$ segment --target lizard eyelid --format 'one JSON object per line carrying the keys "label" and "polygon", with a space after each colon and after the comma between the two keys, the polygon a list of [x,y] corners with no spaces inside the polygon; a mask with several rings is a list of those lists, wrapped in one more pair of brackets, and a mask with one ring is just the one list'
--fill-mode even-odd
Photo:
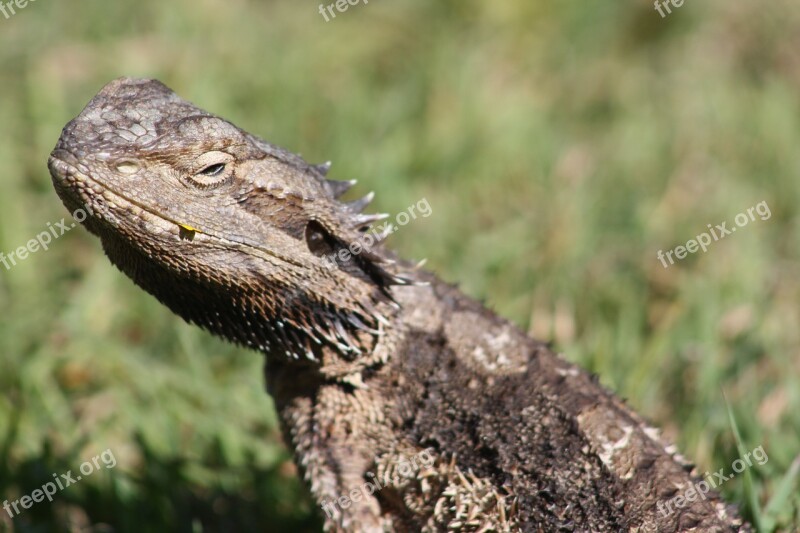
{"label": "lizard eyelid", "polygon": [[227,153],[218,151],[212,151],[203,154],[198,157],[193,165],[195,169],[194,174],[189,176],[189,181],[194,185],[202,189],[218,187],[228,182],[233,176],[233,170],[232,165],[228,165],[234,160],[233,156]]}

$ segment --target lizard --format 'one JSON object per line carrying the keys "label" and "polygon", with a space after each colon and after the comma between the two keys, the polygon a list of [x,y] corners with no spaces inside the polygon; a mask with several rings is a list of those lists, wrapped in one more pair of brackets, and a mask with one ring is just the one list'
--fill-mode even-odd
{"label": "lizard", "polygon": [[389,231],[373,231],[384,215],[363,213],[373,196],[347,202],[341,199],[355,182],[329,179],[330,164],[316,165],[184,100],[160,81],[122,77],[107,84],[63,130],[47,162],[55,190],[68,210],[84,209],[84,227],[99,238],[105,253],[116,267],[180,317],[230,341],[264,353],[266,387],[275,402],[285,439],[330,531],[352,532],[413,531],[629,531],[634,532],[751,531],[735,508],[702,481],[690,463],[633,409],[579,367],[419,265],[399,258],[383,244]]}

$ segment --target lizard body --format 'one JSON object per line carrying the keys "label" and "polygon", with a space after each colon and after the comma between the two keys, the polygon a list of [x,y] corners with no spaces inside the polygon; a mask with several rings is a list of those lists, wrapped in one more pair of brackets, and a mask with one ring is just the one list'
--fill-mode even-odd
{"label": "lizard body", "polygon": [[378,217],[361,213],[370,198],[345,204],[338,199],[353,183],[327,180],[328,165],[314,166],[183,100],[158,81],[121,78],[106,85],[64,130],[48,162],[55,187],[67,208],[88,210],[85,227],[99,237],[112,263],[181,317],[233,342],[264,352],[266,381],[297,462],[332,531],[649,531],[750,531],[714,491],[667,513],[664,504],[699,481],[689,466],[649,425],[592,377],[432,274],[394,257],[380,242],[351,253]]}

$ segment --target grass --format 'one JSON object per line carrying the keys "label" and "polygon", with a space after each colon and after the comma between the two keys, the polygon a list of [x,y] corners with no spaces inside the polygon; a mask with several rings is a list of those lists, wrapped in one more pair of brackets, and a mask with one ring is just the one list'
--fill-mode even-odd
{"label": "grass", "polygon": [[[67,215],[52,189],[44,162],[62,127],[106,81],[121,75],[158,77],[192,101],[314,161],[334,160],[334,178],[360,178],[359,192],[377,191],[376,210],[397,213],[425,196],[434,213],[398,231],[391,244],[407,257],[428,258],[428,266],[541,338],[549,338],[570,359],[593,371],[668,434],[703,472],[729,468],[742,452],[762,445],[770,460],[723,484],[722,492],[765,532],[800,529],[798,471],[800,448],[800,184],[799,9],[792,0],[688,3],[663,20],[649,4],[565,1],[556,3],[454,1],[359,4],[326,24],[314,4],[284,1],[110,3],[99,0],[59,3],[41,0],[0,22],[0,61],[3,77],[0,105],[0,251],[8,254]],[[109,265],[95,239],[78,227],[8,271],[0,265],[0,391],[0,498],[16,499],[107,449],[113,450],[118,466],[101,470],[11,520],[0,512],[0,530],[17,531],[220,531],[225,530],[314,531],[321,527],[281,441],[271,400],[262,392],[261,359],[183,324]],[[669,250],[764,200],[772,213],[665,270],[656,252]]]}

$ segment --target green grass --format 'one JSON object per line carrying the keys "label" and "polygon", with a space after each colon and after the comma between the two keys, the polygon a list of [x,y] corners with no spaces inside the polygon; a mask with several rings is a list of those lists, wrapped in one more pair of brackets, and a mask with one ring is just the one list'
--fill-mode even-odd
{"label": "green grass", "polygon": [[[425,196],[434,213],[398,231],[391,244],[407,257],[430,259],[427,265],[533,333],[552,340],[568,358],[590,369],[669,435],[703,472],[729,468],[742,451],[762,446],[770,459],[721,487],[764,532],[800,529],[800,329],[800,156],[800,60],[800,9],[793,0],[687,3],[663,20],[648,2],[480,2],[473,0],[370,2],[324,23],[316,3],[190,0],[126,2],[38,0],[0,24],[0,188],[0,252],[9,253],[67,215],[51,187],[45,163],[62,127],[106,81],[121,75],[159,77],[186,98],[314,161],[334,160],[333,177],[360,179],[359,192],[377,191],[376,210],[396,213]],[[0,499],[16,499],[110,447],[119,464],[88,477],[11,521],[0,511],[0,531],[74,531],[90,523],[98,531],[319,530],[319,525],[280,438],[271,401],[263,392],[260,355],[228,346],[182,323],[110,266],[95,239],[76,228],[9,271],[0,265]],[[666,270],[655,256],[763,201],[769,203],[771,218],[757,221]]]}

